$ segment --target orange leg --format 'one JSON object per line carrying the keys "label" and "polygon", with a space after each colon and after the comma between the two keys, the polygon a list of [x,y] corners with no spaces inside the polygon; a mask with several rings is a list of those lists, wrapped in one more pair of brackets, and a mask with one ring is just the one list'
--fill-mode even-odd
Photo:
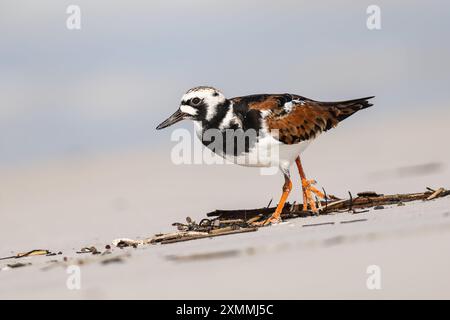
{"label": "orange leg", "polygon": [[276,209],[272,216],[263,222],[262,225],[268,225],[268,224],[280,222],[281,220],[280,216],[283,209],[286,201],[290,192],[292,189],[292,183],[290,179],[286,174],[285,177],[285,182],[283,186],[281,198],[280,199]]}
{"label": "orange leg", "polygon": [[303,209],[305,212],[308,208],[308,203],[312,212],[317,213],[318,211],[312,194],[314,193],[316,195],[320,198],[325,198],[325,195],[312,185],[316,183],[315,180],[309,180],[307,179],[302,166],[300,159],[300,157],[297,157],[296,162],[301,179],[302,183],[303,197]]}

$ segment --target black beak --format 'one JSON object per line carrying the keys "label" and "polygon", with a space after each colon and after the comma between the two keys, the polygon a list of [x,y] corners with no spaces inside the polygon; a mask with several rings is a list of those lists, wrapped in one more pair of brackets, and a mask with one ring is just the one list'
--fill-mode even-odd
{"label": "black beak", "polygon": [[184,113],[178,109],[178,110],[167,119],[157,126],[156,129],[159,130],[170,126],[184,119],[189,115],[185,113]]}

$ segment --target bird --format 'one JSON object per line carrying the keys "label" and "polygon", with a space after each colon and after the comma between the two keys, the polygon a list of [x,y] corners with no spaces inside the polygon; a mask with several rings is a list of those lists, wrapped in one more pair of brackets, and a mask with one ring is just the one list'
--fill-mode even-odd
{"label": "bird", "polygon": [[[228,98],[219,90],[210,86],[198,86],[188,90],[182,97],[179,107],[171,116],[157,126],[157,130],[165,128],[185,119],[194,121],[196,135],[203,143],[217,154],[228,160],[240,165],[254,167],[278,167],[285,178],[280,199],[275,210],[270,217],[262,222],[263,226],[281,222],[281,213],[293,186],[291,179],[290,168],[295,162],[301,179],[303,202],[303,210],[319,214],[314,198],[326,199],[326,195],[315,186],[315,179],[308,179],[302,166],[301,155],[312,141],[316,139],[319,135],[335,127],[342,121],[357,112],[374,105],[369,101],[373,96],[343,101],[327,102],[318,101],[295,94],[257,94]],[[215,147],[211,148],[212,140],[216,140]],[[211,135],[223,139],[211,139]],[[229,132],[236,133],[230,136]]]}

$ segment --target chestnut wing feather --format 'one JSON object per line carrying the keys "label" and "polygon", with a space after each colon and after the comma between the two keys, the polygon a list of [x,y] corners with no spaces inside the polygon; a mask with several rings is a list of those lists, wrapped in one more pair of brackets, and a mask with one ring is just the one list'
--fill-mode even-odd
{"label": "chestnut wing feather", "polygon": [[313,139],[321,133],[334,127],[341,121],[358,111],[373,106],[368,100],[374,97],[335,102],[320,102],[296,95],[285,94],[281,95],[266,95],[262,96],[256,101],[248,102],[249,109],[254,109],[262,111],[267,111],[265,118],[267,126],[269,130],[278,130],[278,134],[277,139],[286,144],[294,144]]}

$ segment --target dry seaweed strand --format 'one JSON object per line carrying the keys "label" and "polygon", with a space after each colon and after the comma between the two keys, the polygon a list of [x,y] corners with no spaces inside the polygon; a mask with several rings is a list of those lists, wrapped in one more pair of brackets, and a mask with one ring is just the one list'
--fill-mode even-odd
{"label": "dry seaweed strand", "polygon": [[6,257],[1,257],[0,260],[15,259],[34,256],[49,255],[53,253],[48,250],[40,249],[36,249],[23,253],[19,253],[15,255]]}

